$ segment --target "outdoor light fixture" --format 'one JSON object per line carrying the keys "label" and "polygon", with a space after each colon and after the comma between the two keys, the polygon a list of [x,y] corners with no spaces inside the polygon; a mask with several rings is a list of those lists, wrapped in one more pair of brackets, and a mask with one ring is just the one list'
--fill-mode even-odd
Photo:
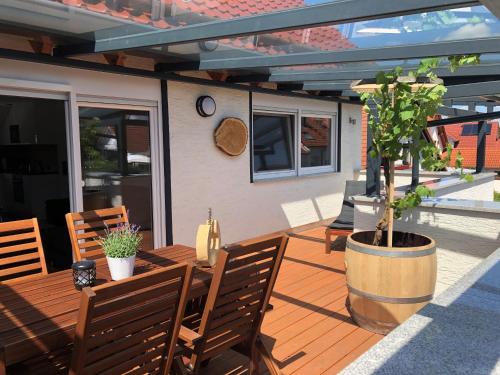
{"label": "outdoor light fixture", "polygon": [[209,52],[215,51],[218,47],[219,44],[217,40],[210,40],[206,41],[199,41],[198,44],[200,49],[204,51]]}
{"label": "outdoor light fixture", "polygon": [[199,115],[203,117],[209,117],[216,113],[216,105],[215,101],[212,97],[208,96],[201,96],[197,99],[196,104],[196,108]]}
{"label": "outdoor light fixture", "polygon": [[95,261],[91,260],[83,260],[85,261],[80,261],[72,264],[73,275],[73,279],[74,285],[77,290],[81,290],[85,287],[89,287],[95,285],[96,275],[96,265]]}

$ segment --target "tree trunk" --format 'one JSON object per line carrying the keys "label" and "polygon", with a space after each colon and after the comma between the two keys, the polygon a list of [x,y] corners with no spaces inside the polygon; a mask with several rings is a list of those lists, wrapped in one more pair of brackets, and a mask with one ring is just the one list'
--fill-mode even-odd
{"label": "tree trunk", "polygon": [[[388,227],[391,216],[392,218],[391,212],[393,211],[390,206],[388,194],[389,194],[390,188],[391,175],[390,170],[390,163],[385,157],[382,161],[385,183],[385,190],[386,194],[385,205],[384,213],[381,218],[377,223],[373,243],[373,245],[377,246],[381,245],[383,235],[383,231]],[[392,161],[392,165],[394,169],[394,164]]]}
{"label": "tree trunk", "polygon": [[388,187],[389,189],[387,194],[388,198],[389,215],[388,218],[388,242],[387,246],[392,248],[393,244],[393,240],[394,218],[394,210],[391,205],[394,203],[395,187],[394,181],[395,165],[394,161],[389,161],[389,182]]}

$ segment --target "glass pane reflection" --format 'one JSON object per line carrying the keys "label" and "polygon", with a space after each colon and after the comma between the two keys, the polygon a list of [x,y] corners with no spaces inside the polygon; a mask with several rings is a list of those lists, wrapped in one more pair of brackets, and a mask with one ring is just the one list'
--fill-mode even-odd
{"label": "glass pane reflection", "polygon": [[152,224],[152,195],[150,133],[150,125],[149,112],[122,109],[79,107],[80,123],[80,138],[82,173],[82,177],[84,181],[83,194],[84,211],[102,208],[125,205],[129,212],[129,219],[131,223],[140,225],[144,237],[143,248],[148,249],[153,248]]}

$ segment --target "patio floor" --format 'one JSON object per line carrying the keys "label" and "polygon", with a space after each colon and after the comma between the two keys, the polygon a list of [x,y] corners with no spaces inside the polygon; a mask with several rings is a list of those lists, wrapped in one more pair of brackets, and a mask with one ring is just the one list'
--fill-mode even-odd
{"label": "patio floor", "polygon": [[[298,232],[290,240],[271,301],[275,309],[266,313],[263,327],[264,341],[267,347],[272,350],[273,356],[284,374],[303,374],[312,375],[337,373],[366,351],[383,337],[360,328],[351,321],[345,307],[345,300],[347,292],[344,268],[344,253],[336,250],[329,255],[324,254],[324,227]],[[248,360],[233,351],[211,361],[207,367],[203,369],[203,374],[213,375],[228,374],[234,375],[248,373]]]}

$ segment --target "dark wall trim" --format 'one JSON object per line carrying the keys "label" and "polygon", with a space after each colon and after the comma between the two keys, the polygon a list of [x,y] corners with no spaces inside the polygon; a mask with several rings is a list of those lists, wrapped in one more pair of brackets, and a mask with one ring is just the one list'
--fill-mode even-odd
{"label": "dark wall trim", "polygon": [[330,102],[342,102],[361,105],[361,103],[347,99],[334,98],[330,97],[320,97],[302,93],[298,93],[255,87],[233,83],[183,76],[171,73],[167,73],[117,66],[103,64],[86,61],[33,53],[2,48],[0,48],[0,58],[31,62],[87,70],[103,72],[107,73],[132,76],[189,83],[207,86],[218,87],[248,92],[254,92],[281,96],[302,98]]}
{"label": "dark wall trim", "polygon": [[166,80],[160,80],[161,98],[161,104],[163,136],[163,154],[164,172],[165,194],[165,213],[166,245],[168,246],[173,244],[173,231],[172,208],[171,176],[170,140],[169,121],[168,94],[168,84]]}
{"label": "dark wall trim", "polygon": [[342,103],[338,103],[337,120],[337,168],[337,172],[341,172],[341,158],[342,152],[341,148],[342,134]]}
{"label": "dark wall trim", "polygon": [[250,159],[249,157],[250,163],[250,182],[252,183],[254,182],[253,169],[253,96],[252,92],[249,92],[249,120],[248,124],[249,130],[249,151]]}

